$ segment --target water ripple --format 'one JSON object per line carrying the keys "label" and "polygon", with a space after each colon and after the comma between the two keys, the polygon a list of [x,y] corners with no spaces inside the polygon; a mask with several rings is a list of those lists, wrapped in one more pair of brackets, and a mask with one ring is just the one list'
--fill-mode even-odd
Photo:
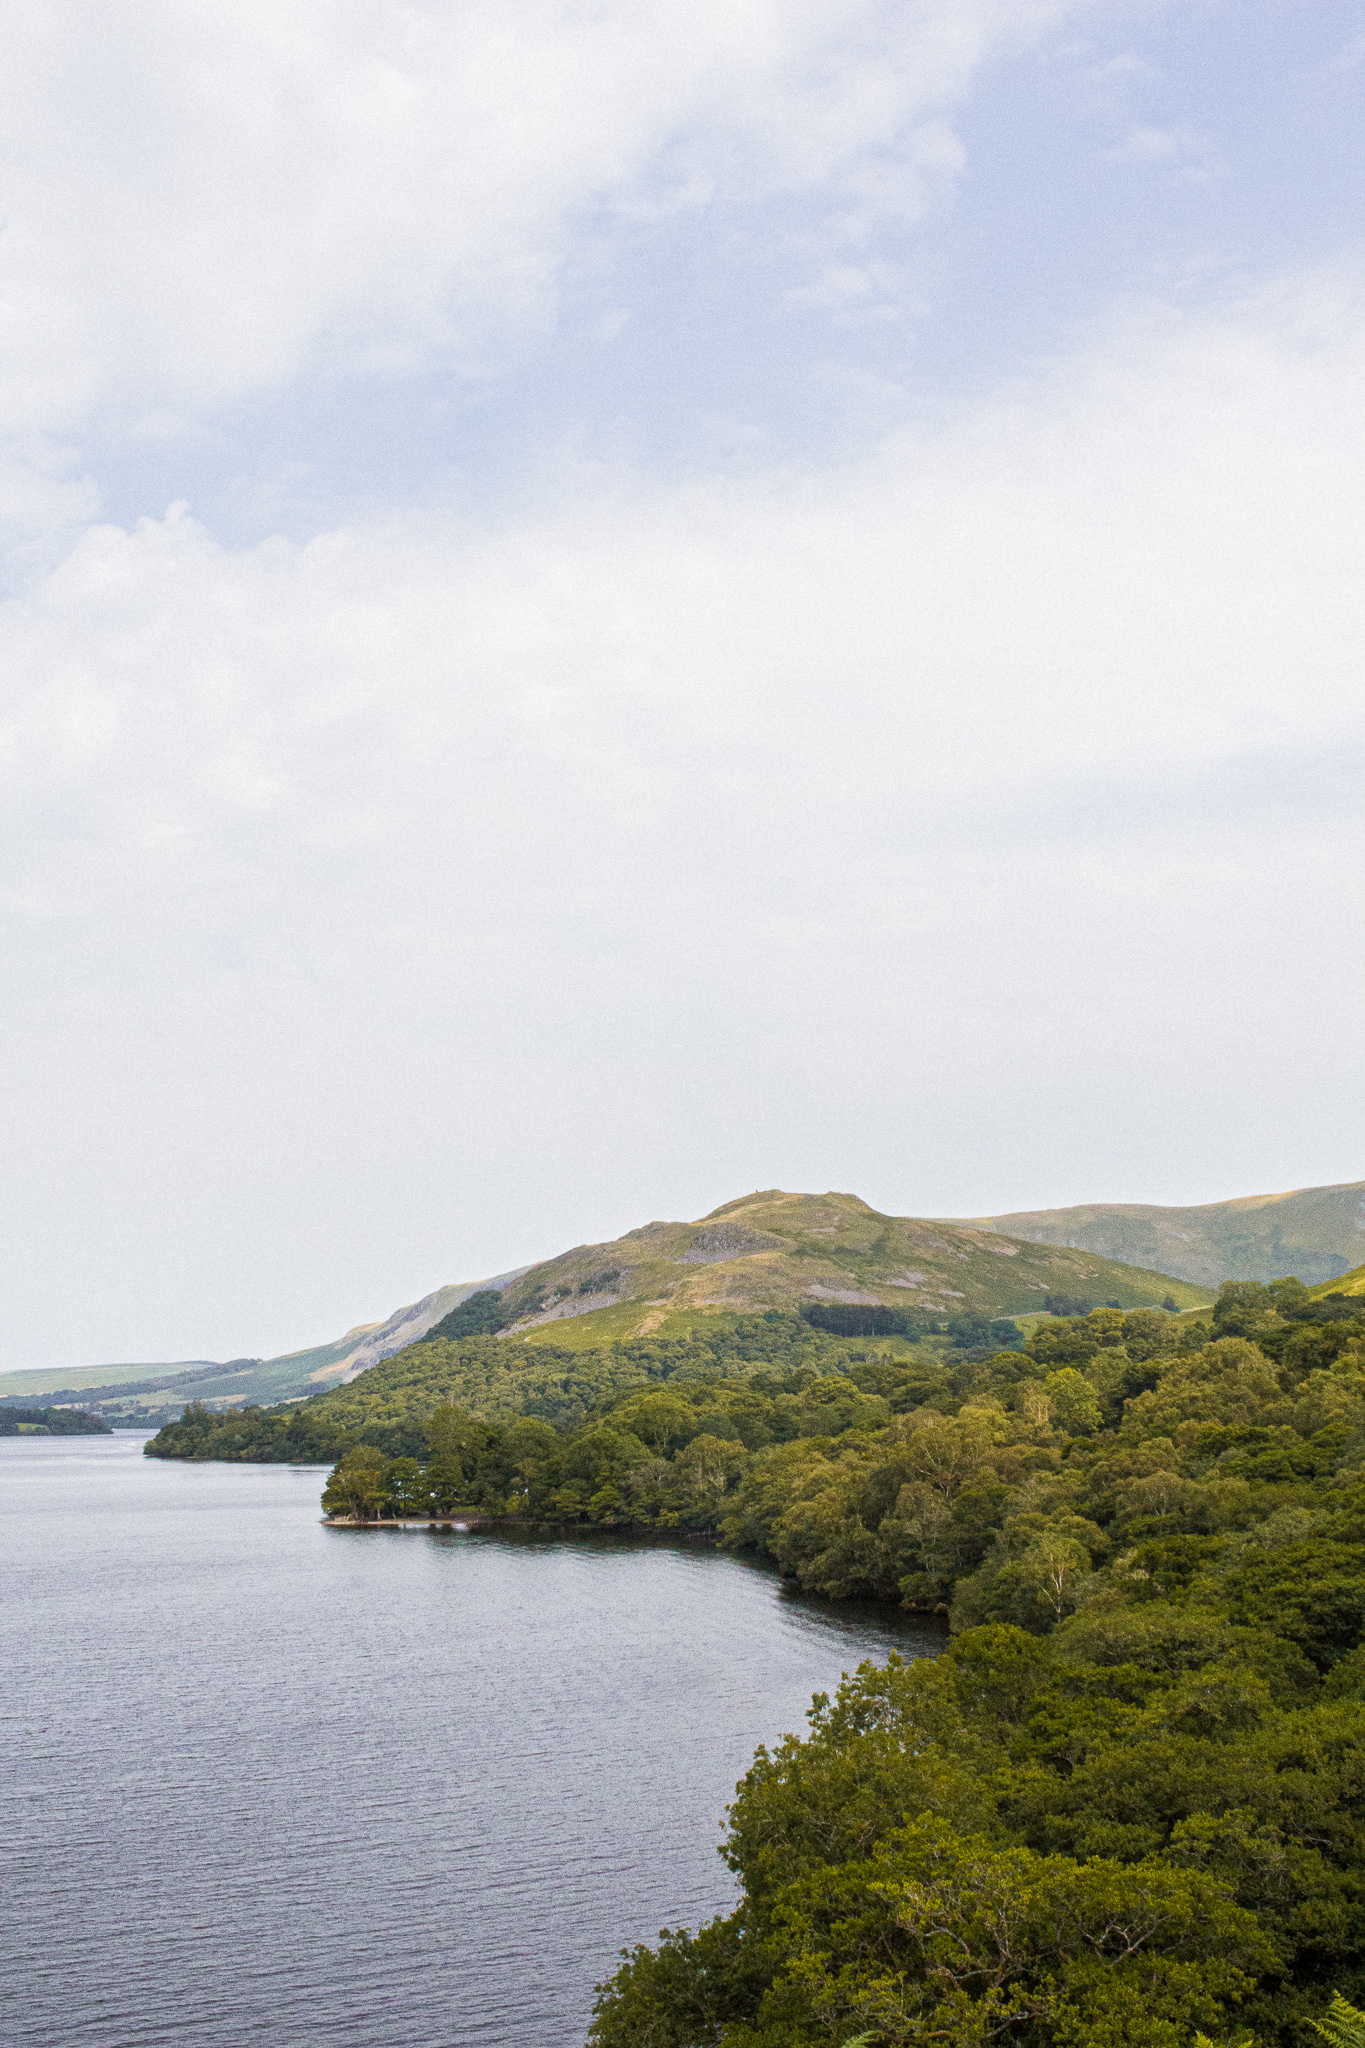
{"label": "water ripple", "polygon": [[810,1697],[864,1657],[936,1650],[938,1634],[882,1613],[848,1614],[791,1598],[771,1575],[710,1551],[611,1540],[326,1530],[318,1522],[316,1468],[163,1465],[141,1457],[141,1438],[0,1440],[0,1508],[6,1563],[0,1637],[5,1678],[0,1769],[6,1931],[0,1983],[4,2048],[581,2048],[594,1982],[611,1970],[619,1946],[726,1908],[732,1885],[714,1850],[723,1807],[755,1746],[801,1724]]}

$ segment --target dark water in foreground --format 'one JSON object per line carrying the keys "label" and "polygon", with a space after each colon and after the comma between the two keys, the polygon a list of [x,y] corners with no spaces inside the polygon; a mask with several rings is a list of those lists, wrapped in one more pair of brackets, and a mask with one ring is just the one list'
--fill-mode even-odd
{"label": "dark water in foreground", "polygon": [[933,1653],[942,1639],[921,1624],[824,1608],[791,1597],[771,1575],[717,1553],[626,1542],[330,1530],[318,1524],[318,1468],[186,1466],[144,1459],[139,1438],[0,1440],[0,2043],[21,2048],[580,2048],[593,1992],[622,1944],[727,1907],[731,1880],[714,1852],[723,1805],[757,1744],[801,1725],[810,1696],[868,1655]]}

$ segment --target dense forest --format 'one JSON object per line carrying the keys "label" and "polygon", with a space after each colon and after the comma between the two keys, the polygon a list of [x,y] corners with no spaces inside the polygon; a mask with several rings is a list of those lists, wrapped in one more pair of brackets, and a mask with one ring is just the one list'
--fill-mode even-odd
{"label": "dense forest", "polygon": [[831,1593],[898,1588],[909,1605],[948,1604],[956,1633],[939,1659],[863,1668],[811,1711],[809,1734],[760,1752],[731,1806],[725,1853],[742,1887],[738,1910],[692,1934],[676,1930],[631,1953],[600,1998],[593,2048],[832,2048],[845,2041],[969,2048],[1005,2041],[1027,2048],[1187,2048],[1198,2039],[1310,2045],[1332,1989],[1360,2003],[1365,1972],[1365,1327],[1359,1298],[1312,1302],[1298,1283],[1226,1286],[1206,1329],[1098,1313],[1041,1329],[1026,1353],[988,1362],[953,1414],[936,1403],[894,1418],[881,1432],[760,1452],[722,1520],[726,1541],[765,1548],[809,1584]]}
{"label": "dense forest", "polygon": [[[551,1523],[699,1531],[773,1560],[812,1592],[873,1597],[950,1615],[952,1636],[938,1659],[865,1667],[812,1709],[808,1734],[759,1753],[733,1804],[725,1852],[741,1886],[734,1914],[631,1952],[599,2001],[594,2048],[834,2048],[851,2039],[939,2048],[1191,2048],[1197,2037],[1308,2048],[1331,1990],[1365,2001],[1365,1304],[1283,1282],[1229,1284],[1204,1319],[1105,1308],[1041,1323],[1025,1345],[991,1348],[989,1327],[859,1344],[784,1315],[739,1320],[704,1340],[557,1357],[480,1336],[413,1349],[314,1405],[349,1435],[323,1497],[329,1512],[360,1520],[471,1509]],[[295,1416],[184,1417],[176,1453],[208,1455],[235,1429],[245,1456],[281,1455]]]}
{"label": "dense forest", "polygon": [[0,1406],[0,1436],[33,1435],[75,1435],[112,1434],[112,1427],[97,1416],[84,1411],[50,1407],[35,1408]]}
{"label": "dense forest", "polygon": [[500,1298],[492,1296],[492,1311],[479,1312],[475,1295],[418,1342],[344,1386],[297,1404],[212,1411],[193,1404],[147,1443],[148,1455],[219,1460],[330,1462],[363,1443],[396,1455],[427,1456],[427,1422],[438,1405],[453,1404],[488,1419],[530,1415],[568,1433],[609,1408],[614,1397],[660,1383],[710,1385],[766,1370],[807,1382],[874,1361],[911,1367],[906,1391],[950,1386],[939,1366],[957,1367],[1024,1341],[1014,1321],[965,1315],[942,1319],[917,1310],[898,1313],[895,1333],[917,1340],[871,1347],[849,1334],[851,1312],[812,1308],[804,1318],[786,1312],[706,1318],[686,1339],[639,1339],[585,1351],[494,1340]]}

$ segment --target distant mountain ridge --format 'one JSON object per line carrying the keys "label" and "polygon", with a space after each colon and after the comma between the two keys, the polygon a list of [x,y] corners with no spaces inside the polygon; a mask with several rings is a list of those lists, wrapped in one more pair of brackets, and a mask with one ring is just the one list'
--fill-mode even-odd
{"label": "distant mountain ridge", "polygon": [[1310,1286],[1339,1278],[1365,1261],[1365,1184],[1363,1180],[1186,1207],[1109,1203],[963,1219],[978,1228],[1037,1243],[1085,1250],[1126,1263],[1156,1268],[1213,1290],[1226,1281],[1297,1277]]}

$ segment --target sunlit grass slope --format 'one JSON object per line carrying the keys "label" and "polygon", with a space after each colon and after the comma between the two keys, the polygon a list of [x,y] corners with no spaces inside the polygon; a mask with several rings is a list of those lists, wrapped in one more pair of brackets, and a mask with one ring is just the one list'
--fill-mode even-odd
{"label": "sunlit grass slope", "polygon": [[1314,1297],[1322,1298],[1332,1294],[1343,1294],[1351,1296],[1365,1295],[1365,1263],[1352,1270],[1309,1290]]}
{"label": "sunlit grass slope", "polygon": [[1116,1203],[1101,1203],[972,1219],[1015,1237],[1046,1244],[1085,1249],[1116,1260],[1175,1274],[1213,1291],[1226,1280],[1267,1281],[1294,1276],[1309,1284],[1333,1282],[1358,1267],[1365,1248],[1365,1182],[1330,1185],[1185,1207]]}
{"label": "sunlit grass slope", "polygon": [[581,1349],[645,1336],[684,1337],[696,1320],[717,1314],[796,1309],[819,1301],[925,1309],[941,1314],[1016,1315],[1039,1311],[1049,1293],[1135,1308],[1172,1298],[1180,1309],[1206,1305],[1209,1292],[1158,1271],[1144,1271],[1081,1249],[1033,1244],[975,1226],[884,1215],[850,1193],[806,1194],[771,1189],[728,1202],[695,1223],[652,1222],[610,1242],[583,1246],[531,1268],[506,1296],[517,1320],[503,1338]]}

